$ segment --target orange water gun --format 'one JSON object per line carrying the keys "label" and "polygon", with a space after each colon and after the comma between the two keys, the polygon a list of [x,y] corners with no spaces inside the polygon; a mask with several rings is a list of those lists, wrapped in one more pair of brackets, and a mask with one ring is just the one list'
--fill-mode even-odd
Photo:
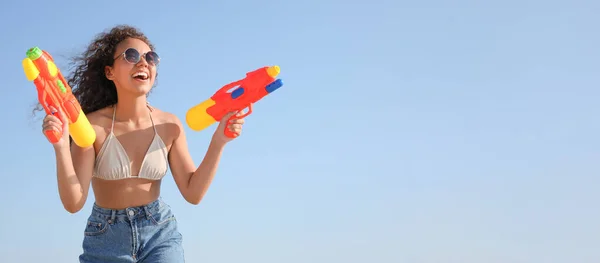
{"label": "orange water gun", "polygon": [[[227,120],[228,123],[235,119],[243,118],[252,113],[252,105],[267,95],[281,87],[283,84],[281,79],[274,80],[279,75],[280,71],[279,66],[267,66],[247,73],[245,78],[228,84],[219,89],[215,94],[205,101],[189,109],[186,114],[186,121],[188,125],[192,130],[199,131],[204,129],[219,121],[229,112],[238,112],[248,107],[248,112],[240,116],[234,115]],[[231,138],[238,136],[226,128],[224,134]]]}
{"label": "orange water gun", "polygon": [[[65,114],[67,120],[68,118],[70,135],[76,145],[83,147],[87,147],[92,146],[96,138],[96,134],[85,114],[83,112],[79,103],[73,94],[71,88],[54,62],[50,54],[36,46],[26,51],[27,56],[22,62],[23,68],[26,76],[29,81],[33,81],[37,89],[38,99],[47,114],[55,114],[49,109],[52,107]],[[45,135],[51,143],[55,143],[59,141],[62,136],[62,132],[51,130],[47,130]]]}

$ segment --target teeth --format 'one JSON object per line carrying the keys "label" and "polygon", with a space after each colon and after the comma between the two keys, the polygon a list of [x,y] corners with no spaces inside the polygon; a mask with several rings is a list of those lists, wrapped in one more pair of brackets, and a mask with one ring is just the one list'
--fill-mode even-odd
{"label": "teeth", "polygon": [[140,76],[144,78],[147,78],[148,77],[147,73],[143,72],[136,72],[133,76],[134,77],[136,77]]}

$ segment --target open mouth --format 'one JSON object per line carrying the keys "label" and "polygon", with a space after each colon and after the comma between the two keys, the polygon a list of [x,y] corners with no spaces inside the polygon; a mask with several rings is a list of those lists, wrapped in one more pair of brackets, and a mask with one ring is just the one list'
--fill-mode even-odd
{"label": "open mouth", "polygon": [[147,73],[145,72],[137,72],[131,76],[133,77],[133,78],[137,80],[144,81],[149,79],[149,77]]}

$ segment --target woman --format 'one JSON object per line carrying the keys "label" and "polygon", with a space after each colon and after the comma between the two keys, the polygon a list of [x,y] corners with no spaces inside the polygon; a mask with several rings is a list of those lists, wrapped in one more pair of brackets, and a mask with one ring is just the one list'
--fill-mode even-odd
{"label": "woman", "polygon": [[160,197],[160,184],[169,167],[179,190],[188,203],[199,204],[216,173],[218,163],[224,147],[231,139],[223,135],[226,128],[239,135],[244,119],[239,119],[227,125],[226,121],[219,124],[202,163],[196,168],[189,153],[183,126],[176,116],[150,106],[146,99],[155,81],[159,57],[150,41],[137,29],[127,26],[118,26],[107,32],[100,34],[76,61],[76,68],[69,82],[85,113],[97,134],[97,138],[93,146],[82,148],[70,143],[67,122],[62,112],[51,113],[43,120],[43,131],[50,130],[63,131],[63,138],[53,145],[56,152],[58,185],[61,200],[66,210],[72,213],[79,211],[85,204],[91,182],[96,200],[84,231],[83,252],[79,258],[80,262],[184,262],[181,235],[178,231],[175,218],[169,207]]}

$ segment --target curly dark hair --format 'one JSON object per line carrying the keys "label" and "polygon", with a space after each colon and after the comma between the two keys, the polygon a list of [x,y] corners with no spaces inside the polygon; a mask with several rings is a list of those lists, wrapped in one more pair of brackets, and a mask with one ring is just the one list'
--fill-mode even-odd
{"label": "curly dark hair", "polygon": [[[117,25],[109,30],[98,34],[91,42],[82,54],[73,57],[71,63],[72,73],[65,77],[68,83],[73,90],[73,93],[81,105],[84,115],[112,105],[116,104],[118,100],[115,84],[105,76],[105,66],[112,66],[115,61],[114,55],[117,45],[127,38],[136,38],[145,42],[154,51],[154,46],[144,34],[137,28],[127,25]],[[42,105],[38,105],[38,110],[43,110]]]}

